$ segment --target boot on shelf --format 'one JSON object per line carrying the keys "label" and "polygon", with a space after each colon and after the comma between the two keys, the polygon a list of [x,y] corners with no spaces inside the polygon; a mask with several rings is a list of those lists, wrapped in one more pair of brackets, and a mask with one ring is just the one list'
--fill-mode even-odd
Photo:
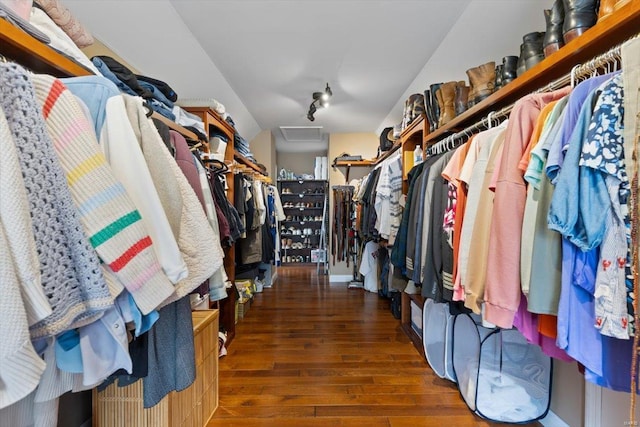
{"label": "boot on shelf", "polygon": [[435,119],[433,106],[432,103],[432,97],[430,89],[425,89],[423,95],[425,106],[425,112],[429,125],[429,132],[433,132],[437,126],[437,120]]}
{"label": "boot on shelf", "polygon": [[425,115],[424,100],[424,96],[421,92],[416,94],[412,95],[414,97],[413,102],[412,117],[412,121],[417,119],[422,116]]}
{"label": "boot on shelf", "polygon": [[454,105],[457,82],[453,81],[449,82],[443,83],[438,91],[438,100],[440,107],[441,115],[440,113],[439,126],[441,127],[445,125],[455,117],[455,109]]}
{"label": "boot on shelf", "polygon": [[463,80],[456,85],[455,92],[454,107],[455,105],[455,115],[458,116],[467,110],[468,104],[468,100],[470,89]]}
{"label": "boot on shelf", "polygon": [[526,69],[527,70],[532,68],[544,59],[543,42],[546,33],[538,32],[532,32],[523,36],[523,53]]}
{"label": "boot on shelf", "polygon": [[434,130],[438,128],[438,124],[440,119],[440,109],[439,105],[437,101],[437,93],[442,83],[438,83],[430,85],[430,90],[432,99],[431,103],[433,110],[434,126]]}
{"label": "boot on shelf", "polygon": [[546,24],[546,30],[543,42],[544,56],[546,57],[558,50],[564,45],[563,33],[564,11],[562,0],[555,0],[555,1],[551,9],[545,9],[544,13]]}
{"label": "boot on shelf", "polygon": [[516,70],[517,76],[521,76],[526,70],[526,65],[524,55],[524,43],[520,45],[520,54],[518,58],[516,66]]}
{"label": "boot on shelf", "polygon": [[469,79],[470,87],[469,99],[471,103],[469,107],[476,104],[489,96],[494,92],[495,78],[495,62],[491,61],[474,68],[467,70],[466,73]]}
{"label": "boot on shelf", "polygon": [[496,91],[500,89],[503,85],[503,64],[497,64],[495,70],[495,82],[494,86]]}
{"label": "boot on shelf", "polygon": [[597,19],[596,10],[597,0],[563,0],[564,11],[565,13],[563,27],[563,32],[564,42],[567,43],[579,36],[596,23]]}
{"label": "boot on shelf", "polygon": [[517,77],[517,69],[518,57],[511,55],[503,57],[502,62],[502,85],[503,87],[512,81]]}

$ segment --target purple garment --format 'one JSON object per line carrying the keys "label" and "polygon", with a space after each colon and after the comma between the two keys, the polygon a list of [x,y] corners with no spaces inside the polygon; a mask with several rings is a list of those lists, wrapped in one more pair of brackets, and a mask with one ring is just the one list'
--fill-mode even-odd
{"label": "purple garment", "polygon": [[597,265],[599,255],[596,249],[584,253],[567,240],[563,238],[562,245],[562,285],[559,303],[557,326],[557,343],[558,347],[565,350],[567,354],[581,363],[595,376],[602,376],[602,336],[594,326],[595,322],[595,304],[593,296]]}
{"label": "purple garment", "polygon": [[176,148],[175,156],[176,162],[187,179],[198,198],[204,210],[205,208],[205,203],[200,182],[199,173],[194,161],[193,156],[185,139],[182,135],[175,131],[171,130],[170,132],[172,145]]}
{"label": "purple garment", "polygon": [[526,297],[522,294],[519,307],[515,314],[513,325],[530,343],[540,346],[543,352],[550,357],[569,362],[574,360],[567,355],[565,351],[557,347],[553,339],[543,335],[538,332],[538,316],[527,311],[527,306]]}
{"label": "purple garment", "polygon": [[562,167],[569,140],[577,122],[582,105],[589,94],[601,84],[610,79],[615,73],[603,75],[591,78],[577,85],[571,93],[565,110],[563,126],[557,137],[550,145],[546,169],[547,174],[553,185],[557,184],[557,178],[559,171]]}

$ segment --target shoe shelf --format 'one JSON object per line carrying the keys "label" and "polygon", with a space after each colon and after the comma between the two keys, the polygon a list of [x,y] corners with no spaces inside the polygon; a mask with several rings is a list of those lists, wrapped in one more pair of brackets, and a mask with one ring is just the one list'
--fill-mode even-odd
{"label": "shoe shelf", "polygon": [[[279,180],[278,185],[283,204],[292,206],[283,206],[285,212],[289,218],[281,222],[280,237],[282,241],[280,248],[280,259],[282,265],[310,266],[316,264],[311,262],[311,255],[313,250],[322,249],[327,250],[321,244],[323,240],[321,235],[323,222],[322,217],[325,207],[328,184],[327,180]],[[302,245],[305,247],[291,247],[294,246]],[[305,217],[314,219],[301,219]],[[325,237],[324,242],[328,241]],[[294,206],[298,204],[303,206]]]}
{"label": "shoe shelf", "polygon": [[492,111],[496,111],[513,103],[524,96],[537,90],[569,73],[575,65],[585,62],[632,37],[640,31],[640,1],[631,1],[609,15],[599,20],[595,25],[508,84],[432,133],[424,133],[423,144],[425,148],[438,141],[448,134],[459,131],[485,117]]}

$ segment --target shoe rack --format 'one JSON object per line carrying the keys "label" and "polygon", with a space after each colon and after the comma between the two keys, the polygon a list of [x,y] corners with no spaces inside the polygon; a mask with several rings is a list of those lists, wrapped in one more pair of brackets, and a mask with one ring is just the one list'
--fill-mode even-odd
{"label": "shoe rack", "polygon": [[326,247],[320,243],[328,239],[321,239],[323,216],[323,211],[327,193],[328,184],[327,180],[279,180],[278,187],[286,219],[280,222],[280,259],[282,265],[316,265],[312,260],[312,250],[321,249],[326,251]]}

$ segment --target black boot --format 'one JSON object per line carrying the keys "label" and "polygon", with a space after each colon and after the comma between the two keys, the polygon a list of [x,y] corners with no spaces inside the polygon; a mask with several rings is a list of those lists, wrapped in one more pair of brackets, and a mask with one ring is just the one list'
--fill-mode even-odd
{"label": "black boot", "polygon": [[439,89],[442,83],[436,83],[438,84],[434,84],[430,85],[431,96],[431,100],[433,115],[434,121],[435,119],[434,125],[437,130],[438,127],[438,123],[440,119],[440,112],[439,105],[436,98],[436,93]]}
{"label": "black boot", "polygon": [[507,56],[503,58],[502,69],[502,85],[505,86],[512,81],[517,77],[517,72],[518,56]]}
{"label": "black boot", "polygon": [[495,88],[496,92],[498,90],[504,85],[503,80],[503,65],[501,64],[497,64],[495,70]]}
{"label": "black boot", "polygon": [[428,89],[423,92],[425,107],[425,111],[427,119],[429,123],[429,131],[432,132],[435,130],[436,121],[435,121],[433,109],[431,93],[429,89]]}
{"label": "black boot", "polygon": [[521,76],[526,70],[526,65],[524,55],[524,44],[520,44],[520,54],[518,58],[516,66],[517,76]]}
{"label": "black boot", "polygon": [[551,9],[544,10],[544,14],[546,23],[546,33],[543,41],[544,55],[546,57],[561,48],[564,44],[563,33],[564,11],[562,0],[555,0],[555,1]]}
{"label": "black boot", "polygon": [[528,70],[533,67],[544,59],[543,44],[543,39],[546,33],[538,32],[527,33],[523,38],[523,54],[525,62],[526,68]]}
{"label": "black boot", "polygon": [[565,43],[568,43],[575,38],[579,36],[596,23],[597,19],[596,8],[597,4],[597,0],[563,0],[564,12],[563,35]]}

